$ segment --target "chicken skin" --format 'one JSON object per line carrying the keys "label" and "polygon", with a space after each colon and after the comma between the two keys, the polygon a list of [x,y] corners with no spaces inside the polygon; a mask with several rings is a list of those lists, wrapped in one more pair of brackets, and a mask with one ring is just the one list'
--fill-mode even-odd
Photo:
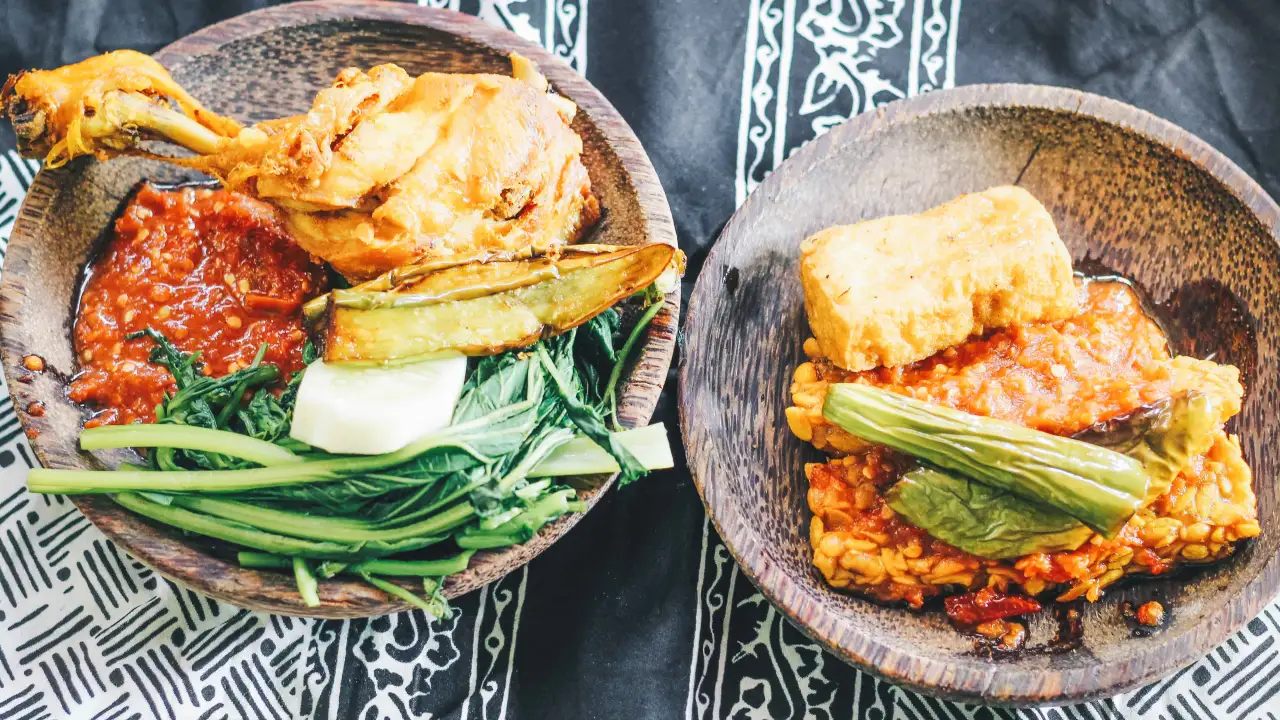
{"label": "chicken skin", "polygon": [[[0,95],[0,103],[13,123],[21,152],[55,167],[88,153],[103,160],[120,153],[158,158],[213,175],[228,187],[274,204],[297,243],[356,282],[409,263],[487,251],[542,252],[576,241],[600,216],[581,157],[582,141],[569,125],[577,109],[572,102],[549,92],[547,81],[528,60],[512,54],[513,76],[426,73],[415,78],[394,64],[342,71],[330,87],[319,92],[306,115],[272,120],[248,127],[212,113],[184,91],[154,59],[132,51],[116,51],[55,70],[26,72],[10,78]],[[196,153],[188,157],[159,156],[139,144],[154,139],[171,142]]]}

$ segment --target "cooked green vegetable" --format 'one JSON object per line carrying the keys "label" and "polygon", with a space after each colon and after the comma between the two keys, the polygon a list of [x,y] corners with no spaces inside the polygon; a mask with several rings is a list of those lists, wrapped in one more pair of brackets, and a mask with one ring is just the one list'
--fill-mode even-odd
{"label": "cooked green vegetable", "polygon": [[1097,425],[1075,436],[1079,440],[1122,453],[1141,462],[1148,478],[1148,489],[1144,504],[1149,503],[1167,491],[1175,478],[1192,458],[1207,451],[1213,440],[1213,432],[1217,428],[1221,412],[1220,399],[1211,394],[1192,391],[1178,397],[1165,399],[1143,407],[1126,416]]}
{"label": "cooked green vegetable", "polygon": [[[150,355],[150,362],[166,366],[174,376],[177,390],[172,396],[167,396],[157,409],[155,426],[171,432],[174,438],[188,436],[198,428],[221,430],[269,443],[286,437],[291,417],[291,400],[301,373],[289,380],[284,393],[278,399],[272,389],[281,379],[277,368],[261,362],[267,348],[262,347],[250,365],[228,375],[216,378],[204,375],[199,353],[189,354],[180,351],[155,330],[147,329],[130,335],[129,339],[146,336],[156,343]],[[156,445],[156,451],[147,455],[147,466],[153,470],[174,470],[193,467],[208,470],[223,470],[250,467],[266,458],[261,453],[272,454],[259,443],[254,451],[245,448],[238,458],[228,457],[216,446],[200,452],[185,451],[182,443]],[[102,430],[123,436],[134,431],[133,426]],[[314,350],[309,344],[304,350],[304,361],[314,360]],[[250,401],[244,404],[241,399],[248,393],[252,393]]]}
{"label": "cooked green vegetable", "polygon": [[443,541],[448,536],[428,536],[390,542],[348,543],[300,539],[258,528],[233,520],[222,519],[159,502],[155,498],[139,493],[121,493],[113,496],[114,500],[125,508],[162,523],[198,534],[262,551],[306,558],[357,561],[421,549]]}
{"label": "cooked green vegetable", "polygon": [[215,454],[229,458],[237,458],[266,467],[299,462],[304,460],[288,449],[277,444],[233,432],[188,425],[167,424],[154,424],[103,425],[83,431],[80,438],[80,447],[86,451],[133,447],[169,448]]}
{"label": "cooked green vegetable", "polygon": [[1093,531],[1066,513],[1021,498],[1006,491],[935,469],[922,467],[909,471],[885,493],[885,499],[890,507],[914,525],[952,546],[981,557],[995,559],[1018,557],[1032,553],[1076,549],[1093,535]]}
{"label": "cooked green vegetable", "polygon": [[390,581],[365,573],[358,573],[366,582],[388,594],[403,600],[434,618],[450,618],[452,611],[441,591],[441,585],[437,583],[432,583],[430,578],[424,578],[423,583],[427,596],[427,600],[408,590]]}
{"label": "cooked green vegetable", "polygon": [[158,343],[152,359],[172,368],[178,390],[157,409],[161,423],[85,430],[81,442],[86,449],[147,447],[147,468],[123,467],[118,471],[31,470],[27,485],[33,492],[112,493],[120,505],[163,524],[245,547],[244,564],[291,570],[306,602],[319,602],[315,579],[348,572],[436,613],[445,609],[439,583],[426,582],[427,601],[379,576],[440,576],[464,570],[473,550],[524,542],[562,514],[584,509],[574,489],[553,482],[557,476],[620,472],[620,485],[673,462],[662,426],[612,434],[607,425],[612,369],[625,358],[613,350],[620,329],[617,314],[608,308],[578,328],[535,344],[525,352],[482,357],[473,363],[449,427],[389,454],[364,456],[332,455],[287,438],[297,376],[277,399],[278,371],[258,363],[221,379],[204,376],[198,356],[181,353],[156,333],[147,333]]}
{"label": "cooked green vegetable", "polygon": [[[1030,553],[1077,549],[1093,532],[1066,513],[962,477],[930,468],[920,468],[907,473],[885,493],[887,504],[911,523],[959,549],[986,558],[997,559],[1021,556]],[[1079,440],[1105,447],[1140,461],[1148,478],[1147,502],[1162,494],[1191,459],[1207,450],[1220,417],[1216,398],[1210,395],[1195,391],[1153,403],[1125,416],[1095,426],[1075,436]]]}
{"label": "cooked green vegetable", "polygon": [[[82,431],[80,447],[87,450],[166,447],[204,452],[214,452],[256,463],[266,467],[303,462],[307,457],[295,454],[281,445],[268,443],[234,433],[186,426],[160,426],[152,424],[133,424],[122,426],[101,426]],[[60,482],[60,478],[75,477],[69,483],[83,492],[113,492],[129,490],[157,489],[161,483],[181,480],[179,489],[202,492],[215,492],[224,475],[194,476],[191,471],[176,471],[173,475],[151,472],[136,479],[137,487],[128,487],[132,477],[118,473],[86,475],[79,471],[42,471],[35,477],[36,485]],[[586,436],[578,436],[555,448],[528,471],[529,479],[619,472],[621,469],[613,455]],[[630,452],[647,471],[672,468],[674,462],[664,423],[656,423],[648,426],[611,433],[612,440]],[[277,484],[283,484],[287,476],[276,476]],[[200,478],[207,478],[208,485],[203,484]]]}
{"label": "cooked green vegetable", "polygon": [[[584,436],[580,436],[559,446],[529,471],[528,478],[538,478],[594,474],[604,472],[617,472],[619,468],[611,455],[592,440]],[[630,452],[647,470],[666,469],[675,466],[664,424],[658,423],[649,426],[612,433],[612,438]]]}
{"label": "cooked green vegetable", "polygon": [[318,594],[318,583],[305,558],[295,556],[292,560],[292,564],[299,593],[305,604],[309,607],[316,607],[320,605],[320,600]]}
{"label": "cooked green vegetable", "polygon": [[[334,571],[323,575],[327,577],[340,573],[347,574],[368,573],[374,575],[442,577],[462,571],[466,569],[474,550],[466,550],[454,556],[436,560],[416,561],[394,560],[368,560],[355,564],[328,568]],[[287,556],[262,552],[242,551],[237,554],[238,561],[242,567],[283,569],[292,567],[292,559]]]}
{"label": "cooked green vegetable", "polygon": [[[324,355],[325,362],[384,362],[449,353],[488,355],[531,345],[541,338],[565,332],[600,314],[619,300],[649,287],[678,257],[675,248],[658,243],[599,254],[582,254],[555,261],[543,259],[494,264],[483,271],[467,265],[441,272],[467,281],[460,285],[442,282],[438,273],[388,291],[336,290],[331,293],[325,326]],[[484,276],[479,281],[467,274]]]}
{"label": "cooked green vegetable", "polygon": [[459,547],[473,549],[496,548],[527,542],[543,526],[569,512],[580,512],[586,509],[585,504],[578,500],[575,490],[565,488],[545,495],[529,505],[525,512],[513,516],[509,520],[490,528],[472,527],[455,538]]}
{"label": "cooked green vegetable", "polygon": [[1058,437],[1010,423],[925,403],[862,384],[833,384],[825,400],[824,417],[857,437],[914,456],[922,461],[1028,500],[1058,509],[1109,538],[1115,536],[1141,504],[1147,490],[1147,478],[1140,461],[1082,441]]}

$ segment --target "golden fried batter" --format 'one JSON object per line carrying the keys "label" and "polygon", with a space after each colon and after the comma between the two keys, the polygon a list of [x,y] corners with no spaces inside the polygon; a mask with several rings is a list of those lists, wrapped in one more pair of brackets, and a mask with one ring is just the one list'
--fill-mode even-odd
{"label": "golden fried batter", "polygon": [[123,50],[55,70],[24,73],[7,82],[1,101],[13,121],[24,155],[41,156],[53,167],[79,155],[143,154],[137,141],[157,136],[197,152],[196,158],[163,158],[214,175],[231,189],[252,194],[275,205],[299,245],[323,259],[352,280],[363,280],[414,261],[482,250],[545,250],[573,241],[600,216],[581,158],[582,141],[569,125],[577,108],[569,101],[549,93],[547,82],[526,59],[512,55],[514,77],[432,73],[413,78],[395,64],[341,71],[331,87],[319,92],[309,113],[241,129],[235,121],[212,114],[187,95],[151,57]]}
{"label": "golden fried batter", "polygon": [[1059,238],[1049,213],[1031,194],[1018,187],[999,187],[963,196],[921,214],[889,217],[826,229],[806,239],[801,246],[801,274],[809,323],[823,354],[837,366],[852,371],[903,365],[920,360],[986,330],[1026,323],[1054,321],[1075,315],[1077,307],[1070,255]]}

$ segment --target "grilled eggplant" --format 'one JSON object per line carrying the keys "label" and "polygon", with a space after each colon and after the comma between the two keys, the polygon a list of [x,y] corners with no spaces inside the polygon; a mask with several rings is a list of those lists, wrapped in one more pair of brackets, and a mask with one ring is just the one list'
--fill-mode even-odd
{"label": "grilled eggplant", "polygon": [[457,264],[421,274],[406,268],[398,278],[386,277],[356,288],[331,292],[324,306],[324,359],[329,363],[388,362],[446,354],[491,355],[531,345],[539,339],[567,331],[611,307],[615,302],[651,286],[671,265],[682,266],[683,256],[674,248],[664,244],[606,249],[590,247],[556,256],[497,262]]}

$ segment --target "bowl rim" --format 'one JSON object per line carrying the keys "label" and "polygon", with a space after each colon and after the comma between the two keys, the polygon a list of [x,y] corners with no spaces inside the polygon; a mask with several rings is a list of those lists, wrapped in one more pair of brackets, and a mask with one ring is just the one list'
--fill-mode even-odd
{"label": "bowl rim", "polygon": [[[951,664],[913,656],[903,670],[886,667],[879,659],[899,653],[863,632],[853,633],[861,648],[846,647],[836,639],[843,613],[821,603],[807,601],[805,583],[789,576],[760,549],[765,545],[756,530],[745,521],[738,506],[717,500],[716,473],[725,469],[691,441],[696,421],[689,395],[689,356],[683,352],[679,362],[679,421],[690,473],[712,524],[746,576],[793,625],[841,659],[876,676],[918,692],[953,700],[1011,706],[1041,706],[1101,699],[1149,683],[1198,661],[1265,608],[1280,585],[1280,551],[1275,554],[1236,594],[1210,612],[1198,626],[1125,660],[1066,670],[1015,669],[996,663],[980,678],[958,679]],[[705,321],[703,308],[723,280],[708,280],[727,246],[750,231],[744,226],[756,205],[768,202],[787,186],[789,176],[806,173],[839,146],[869,139],[886,126],[944,114],[987,109],[1034,109],[1075,115],[1112,125],[1171,151],[1206,172],[1248,209],[1280,248],[1280,207],[1252,177],[1209,143],[1169,121],[1122,101],[1071,88],[1018,83],[991,83],[943,89],[896,101],[853,117],[798,150],[755,188],[726,224],[708,254],[688,302],[683,334],[692,339]],[[1028,675],[1057,674],[1058,695],[1048,696],[1026,691]],[[1109,674],[1099,670],[1118,663],[1135,664],[1141,671],[1135,675]],[[783,598],[787,593],[795,598],[794,605]]]}
{"label": "bowl rim", "polygon": [[[632,129],[604,95],[560,57],[508,30],[463,13],[402,3],[372,3],[359,0],[335,0],[271,6],[226,19],[177,40],[153,54],[170,71],[230,44],[286,28],[337,22],[384,22],[430,29],[465,40],[482,52],[518,53],[535,62],[556,90],[573,100],[605,141],[637,202],[648,240],[678,246],[673,219],[657,173]],[[352,579],[320,581],[321,607],[308,609],[296,596],[291,576],[284,573],[243,568],[181,541],[173,531],[158,528],[101,496],[72,496],[72,501],[103,533],[157,573],[181,585],[241,607],[300,617],[325,618],[371,617],[411,609],[407,603]],[[679,290],[670,293],[646,333],[618,404],[622,424],[645,424],[651,419],[670,368],[681,305]],[[467,571],[450,577],[444,592],[451,599],[489,584],[524,566],[575,526],[609,489],[616,476],[610,476],[586,495],[587,510],[562,517],[525,544],[477,554]],[[40,224],[69,168],[40,169],[23,199],[10,238],[9,255],[41,235]],[[25,430],[34,427],[26,406],[17,396],[21,362],[28,350],[10,342],[7,334],[0,346],[0,358],[16,412]],[[0,316],[8,320],[30,297],[17,285],[16,272],[0,273]],[[165,559],[178,552],[196,553],[213,573],[195,576],[187,564],[166,563]],[[39,464],[50,468],[50,457],[40,442],[28,436],[28,441]]]}

